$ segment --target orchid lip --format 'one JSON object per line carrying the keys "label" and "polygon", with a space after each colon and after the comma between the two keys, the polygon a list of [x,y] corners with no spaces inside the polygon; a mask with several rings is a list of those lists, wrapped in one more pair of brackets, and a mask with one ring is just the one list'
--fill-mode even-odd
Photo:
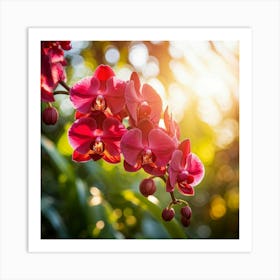
{"label": "orchid lip", "polygon": [[142,156],[142,163],[145,164],[149,164],[153,163],[153,154],[151,150],[150,149],[146,149],[144,152],[144,154]]}
{"label": "orchid lip", "polygon": [[101,95],[99,93],[95,99],[92,104],[91,109],[93,111],[103,111],[107,108],[105,98]]}
{"label": "orchid lip", "polygon": [[96,154],[100,155],[103,154],[104,150],[105,150],[104,145],[104,143],[102,142],[100,137],[97,137],[95,141],[92,143],[91,147],[90,154]]}
{"label": "orchid lip", "polygon": [[189,175],[188,176],[188,171],[184,170],[179,174],[178,175],[178,179],[177,177],[178,182],[188,181],[187,180],[187,179]]}
{"label": "orchid lip", "polygon": [[143,101],[139,104],[138,109],[138,114],[140,118],[148,117],[151,113],[151,108],[147,101]]}

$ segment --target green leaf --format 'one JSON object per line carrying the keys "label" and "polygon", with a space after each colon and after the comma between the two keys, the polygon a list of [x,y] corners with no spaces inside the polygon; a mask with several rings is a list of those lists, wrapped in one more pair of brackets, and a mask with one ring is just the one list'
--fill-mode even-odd
{"label": "green leaf", "polygon": [[41,139],[41,143],[44,150],[45,150],[52,160],[54,164],[59,171],[67,176],[67,179],[73,182],[75,181],[74,171],[72,167],[67,161],[67,159],[62,156],[58,151],[56,147],[53,142],[46,137],[42,135]]}
{"label": "green leaf", "polygon": [[67,230],[62,219],[60,215],[53,205],[54,203],[53,199],[51,197],[43,196],[41,200],[41,209],[42,213],[48,220],[57,233],[60,238],[67,238],[68,236]]}

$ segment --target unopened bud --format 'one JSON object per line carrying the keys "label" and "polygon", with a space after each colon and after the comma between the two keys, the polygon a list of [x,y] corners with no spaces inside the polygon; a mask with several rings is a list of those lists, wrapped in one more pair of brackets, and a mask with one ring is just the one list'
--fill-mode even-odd
{"label": "unopened bud", "polygon": [[185,216],[181,216],[181,222],[184,227],[188,227],[190,224],[190,219],[186,218]]}
{"label": "unopened bud", "polygon": [[167,209],[169,208],[165,208],[162,212],[162,216],[163,220],[167,221],[171,221],[175,215],[175,212],[173,208]]}
{"label": "unopened bud", "polygon": [[153,180],[154,179],[148,178],[143,180],[142,181],[140,184],[139,188],[142,195],[146,197],[150,195],[153,195],[154,194],[156,190],[156,186]]}
{"label": "unopened bud", "polygon": [[184,206],[186,207],[182,207],[181,210],[181,214],[182,216],[188,218],[186,219],[190,219],[192,214],[192,211],[190,207],[188,206]]}
{"label": "unopened bud", "polygon": [[57,109],[53,107],[48,107],[43,111],[42,118],[43,122],[47,125],[52,125],[56,124],[57,121],[59,116]]}

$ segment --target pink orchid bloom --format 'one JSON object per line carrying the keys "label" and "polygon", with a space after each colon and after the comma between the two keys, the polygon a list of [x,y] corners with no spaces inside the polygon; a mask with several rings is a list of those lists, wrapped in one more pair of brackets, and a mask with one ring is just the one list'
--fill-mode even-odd
{"label": "pink orchid bloom", "polygon": [[84,78],[75,84],[70,90],[70,100],[72,101],[74,108],[80,112],[85,114],[94,111],[104,111],[108,107],[113,115],[120,113],[124,109],[125,103],[124,94],[126,82],[120,80],[115,77],[115,74],[110,66],[106,65],[99,65],[95,71],[92,77],[88,77]]}
{"label": "pink orchid bloom", "polygon": [[198,185],[202,180],[204,176],[205,171],[204,170],[204,166],[198,156],[190,152],[190,143],[189,138],[180,144],[179,149],[175,150],[172,156],[169,168],[168,169],[168,175],[169,175],[166,187],[167,187],[167,192],[171,192],[175,190],[174,189],[177,182],[178,184],[178,191],[184,195],[194,195],[194,186]]}
{"label": "pink orchid bloom", "polygon": [[107,118],[102,112],[96,112],[90,117],[82,117],[76,120],[72,125],[69,130],[68,134],[68,138],[71,145],[74,149],[73,156],[73,161],[83,162],[87,161],[91,159],[95,161],[102,158],[106,161],[110,163],[116,163],[120,162],[120,142],[121,138],[126,131],[125,127],[116,119],[111,117]]}
{"label": "pink orchid bloom", "polygon": [[142,166],[147,173],[158,176],[165,174],[166,170],[166,164],[170,161],[172,154],[176,147],[174,142],[162,129],[158,128],[154,128],[153,124],[148,120],[143,120],[138,127],[130,130],[123,136],[120,144],[121,150],[124,156],[125,161],[124,164],[124,168],[130,172],[139,170]]}
{"label": "pink orchid bloom", "polygon": [[131,119],[130,119],[132,126],[136,126],[141,120],[146,119],[152,120],[153,124],[157,125],[160,119],[161,112],[162,108],[162,101],[160,97],[152,87],[148,84],[144,84],[140,90],[140,81],[138,76],[136,72],[132,72],[130,80],[126,87],[125,94],[126,106],[129,113]]}
{"label": "pink orchid bloom", "polygon": [[41,43],[41,100],[45,102],[54,102],[55,100],[53,94],[54,89],[55,89],[60,81],[65,81],[66,77],[64,67],[66,65],[66,61],[64,57],[64,50],[68,50],[72,48],[71,47],[70,41],[45,41]]}

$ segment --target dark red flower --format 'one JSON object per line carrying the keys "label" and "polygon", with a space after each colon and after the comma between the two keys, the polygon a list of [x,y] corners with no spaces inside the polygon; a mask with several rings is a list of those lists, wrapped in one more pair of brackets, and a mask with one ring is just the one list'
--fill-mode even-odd
{"label": "dark red flower", "polygon": [[88,77],[84,78],[75,84],[70,90],[70,100],[72,101],[74,108],[80,112],[85,114],[94,111],[104,111],[108,107],[113,115],[120,113],[124,108],[125,102],[124,95],[125,87],[126,83],[123,81],[116,78],[115,74],[110,66],[106,65],[99,65],[95,71],[92,77]]}
{"label": "dark red flower", "polygon": [[198,156],[190,152],[190,143],[189,138],[180,144],[178,150],[175,150],[172,156],[168,170],[168,175],[169,175],[167,183],[167,191],[170,192],[174,191],[175,186],[178,182],[178,189],[182,194],[187,195],[193,195],[194,191],[193,187],[199,184],[203,178],[205,173],[203,164],[198,157]]}
{"label": "dark red flower", "polygon": [[176,147],[174,142],[162,129],[158,128],[154,128],[151,122],[147,120],[144,120],[140,123],[139,128],[134,128],[130,130],[122,137],[121,144],[121,150],[124,156],[125,162],[124,168],[128,171],[134,171],[138,170],[142,167],[147,173],[154,175],[161,175],[165,173],[167,163],[170,161],[172,154]]}
{"label": "dark red flower", "polygon": [[125,94],[126,106],[129,113],[130,119],[132,126],[137,126],[140,121],[144,119],[148,119],[155,125],[157,125],[160,119],[161,112],[162,108],[162,101],[160,97],[154,89],[150,85],[144,84],[140,89],[140,83],[139,78],[136,72],[133,72],[131,76],[130,81],[126,87]]}
{"label": "dark red flower", "polygon": [[102,158],[108,162],[113,163],[120,162],[120,142],[121,138],[126,131],[125,127],[116,119],[111,117],[107,118],[102,112],[98,112],[90,117],[83,117],[76,120],[70,128],[68,134],[69,141],[74,149],[73,156],[73,160],[81,162],[87,161],[91,159],[96,160]]}
{"label": "dark red flower", "polygon": [[41,43],[41,100],[45,102],[55,102],[53,94],[54,89],[58,86],[59,81],[65,81],[66,77],[64,67],[66,65],[66,61],[64,57],[64,50],[69,50],[71,47],[70,41],[45,41]]}

